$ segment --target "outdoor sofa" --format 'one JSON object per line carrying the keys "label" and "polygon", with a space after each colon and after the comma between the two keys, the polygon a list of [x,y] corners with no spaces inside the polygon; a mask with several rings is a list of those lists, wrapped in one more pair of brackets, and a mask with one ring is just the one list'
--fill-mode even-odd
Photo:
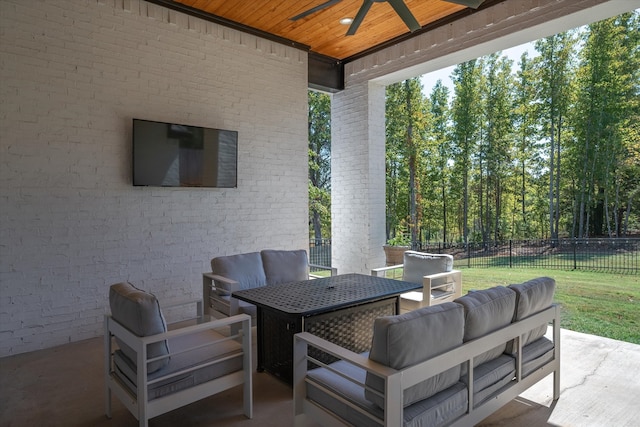
{"label": "outdoor sofa", "polygon": [[309,263],[306,250],[279,250],[267,249],[260,252],[255,252],[216,257],[211,260],[212,271],[203,274],[203,294],[205,305],[205,314],[209,314],[212,309],[225,315],[230,316],[242,313],[247,314],[256,319],[256,306],[231,297],[231,292],[265,286],[307,280],[316,276],[309,270],[329,270],[331,275],[336,275],[336,269],[317,265]]}
{"label": "outdoor sofa", "polygon": [[[552,304],[555,287],[554,279],[543,277],[520,284],[471,292],[451,302],[423,308],[403,314],[378,318],[374,321],[372,345],[369,352],[357,354],[306,332],[296,334],[294,341],[294,414],[296,426],[318,423],[327,426],[344,425],[367,426],[468,426],[478,423],[550,373],[554,374],[553,399],[558,400],[560,389],[560,331],[559,306]],[[336,362],[323,363],[308,355],[320,351],[334,357]],[[552,326],[550,338],[546,336],[549,322]]]}

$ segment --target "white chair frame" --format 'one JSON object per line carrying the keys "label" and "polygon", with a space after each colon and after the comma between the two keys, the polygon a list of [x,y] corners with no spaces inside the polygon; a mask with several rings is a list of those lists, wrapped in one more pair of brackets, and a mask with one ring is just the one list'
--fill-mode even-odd
{"label": "white chair frame", "polygon": [[[246,417],[253,418],[252,374],[251,319],[249,315],[242,314],[226,318],[209,321],[151,336],[142,337],[136,336],[109,315],[105,315],[104,326],[104,350],[105,412],[107,417],[111,418],[111,398],[113,393],[139,421],[140,427],[147,427],[149,419],[236,386],[243,385],[243,411]],[[219,342],[229,340],[237,340],[241,343],[243,363],[243,369],[195,386],[148,401],[147,390],[149,384],[147,372],[147,363],[202,347],[171,349],[169,355],[147,360],[147,348],[149,344],[211,329],[223,328],[228,326],[235,334],[206,345],[214,345]],[[116,376],[113,365],[114,337],[118,338],[131,347],[137,354],[137,393],[135,393]],[[164,380],[226,359],[226,357],[215,361],[209,361],[201,365],[157,378],[153,382]],[[202,315],[202,301],[197,301],[198,315]]]}

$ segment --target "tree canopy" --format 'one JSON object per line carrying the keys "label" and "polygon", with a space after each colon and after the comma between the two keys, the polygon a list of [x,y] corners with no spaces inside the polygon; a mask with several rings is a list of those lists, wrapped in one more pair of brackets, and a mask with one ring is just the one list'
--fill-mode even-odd
{"label": "tree canopy", "polygon": [[437,82],[430,94],[424,94],[417,77],[387,87],[387,238],[404,233],[413,241],[467,242],[512,239],[607,236],[624,236],[639,229],[640,143],[640,74],[639,13],[635,12],[598,22],[582,28],[535,41],[535,57],[524,53],[516,66],[499,52],[457,65],[452,74],[454,89],[451,96],[441,82]]}

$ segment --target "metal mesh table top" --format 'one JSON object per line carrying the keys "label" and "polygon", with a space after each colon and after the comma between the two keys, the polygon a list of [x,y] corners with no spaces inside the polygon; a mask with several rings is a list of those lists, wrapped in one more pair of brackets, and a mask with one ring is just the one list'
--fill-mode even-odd
{"label": "metal mesh table top", "polygon": [[409,291],[421,288],[420,284],[411,283],[398,280],[360,274],[345,274],[323,278],[277,285],[266,286],[233,292],[234,297],[258,306],[267,307],[290,314],[307,315],[380,299],[397,295]]}

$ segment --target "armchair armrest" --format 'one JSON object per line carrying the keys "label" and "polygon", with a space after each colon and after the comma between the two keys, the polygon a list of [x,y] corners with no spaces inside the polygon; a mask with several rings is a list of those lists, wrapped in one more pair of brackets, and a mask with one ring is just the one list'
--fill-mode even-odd
{"label": "armchair armrest", "polygon": [[[330,275],[333,276],[337,275],[337,268],[334,267],[324,266],[316,264],[309,264],[309,267],[312,268],[320,270],[328,270],[330,271]],[[311,273],[310,272],[309,277],[314,278],[318,278],[323,277],[323,276]]]}
{"label": "armchair armrest", "polygon": [[[239,282],[220,275],[214,274],[212,271],[207,273],[203,273],[203,299],[205,304],[204,309],[204,314],[211,314],[211,298],[221,294],[228,293],[230,296],[232,292],[240,290],[239,286]],[[233,315],[238,313],[238,300],[232,297],[228,301],[229,307],[229,313]],[[223,283],[225,284],[226,288],[220,288],[216,286],[216,282]]]}
{"label": "armchair armrest", "polygon": [[371,270],[371,275],[374,276],[381,277],[385,277],[387,271],[392,270],[403,268],[404,264],[400,264],[396,265],[377,268]]}
{"label": "armchair armrest", "polygon": [[204,314],[204,307],[202,299],[193,298],[193,299],[186,300],[174,302],[167,304],[163,304],[163,309],[165,312],[184,307],[195,305],[196,309],[196,316],[194,317],[181,318],[177,320],[170,322],[166,322],[169,324],[174,324],[182,322],[187,320],[202,319]]}
{"label": "armchair armrest", "polygon": [[[223,292],[227,292],[230,294],[233,292],[240,290],[239,286],[239,282],[229,278],[209,272],[210,273],[203,273],[203,278],[209,279],[209,282],[214,289],[219,289]],[[216,287],[216,282],[224,283],[228,288],[220,288]]]}
{"label": "armchair armrest", "polygon": [[461,271],[457,270],[453,270],[445,272],[437,273],[429,275],[423,277],[423,301],[430,301],[431,298],[435,299],[454,298],[460,297],[462,293],[462,284]]}

